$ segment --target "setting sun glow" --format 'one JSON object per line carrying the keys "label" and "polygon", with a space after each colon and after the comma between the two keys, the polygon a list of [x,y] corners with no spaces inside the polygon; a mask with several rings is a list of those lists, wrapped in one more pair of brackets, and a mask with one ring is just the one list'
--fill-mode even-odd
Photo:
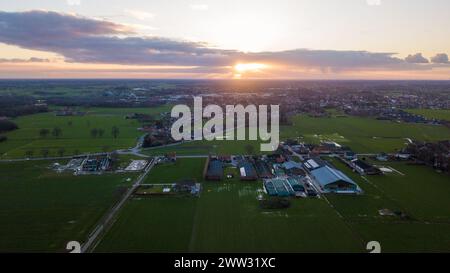
{"label": "setting sun glow", "polygon": [[249,72],[257,72],[268,67],[266,64],[256,63],[239,63],[241,64],[236,64],[234,67],[235,71],[240,73]]}

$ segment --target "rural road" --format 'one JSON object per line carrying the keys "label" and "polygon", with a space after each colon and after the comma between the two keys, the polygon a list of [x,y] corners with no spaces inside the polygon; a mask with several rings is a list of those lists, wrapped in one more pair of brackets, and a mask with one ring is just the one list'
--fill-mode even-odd
{"label": "rural road", "polygon": [[81,253],[89,252],[94,250],[97,242],[98,244],[98,239],[101,234],[106,234],[106,232],[111,226],[112,220],[116,217],[118,213],[125,203],[130,197],[132,194],[140,185],[157,161],[158,157],[155,157],[149,165],[145,169],[143,173],[137,178],[135,182],[128,190],[123,196],[100,221],[89,236],[87,241],[82,245],[81,249]]}

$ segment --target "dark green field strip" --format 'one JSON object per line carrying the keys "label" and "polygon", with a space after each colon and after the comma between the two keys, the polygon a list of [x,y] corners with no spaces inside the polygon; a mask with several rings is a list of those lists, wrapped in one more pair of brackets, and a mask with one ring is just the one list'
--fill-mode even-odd
{"label": "dark green field strip", "polygon": [[134,178],[134,174],[121,175],[85,176],[74,176],[70,174],[57,174],[47,168],[52,164],[48,161],[44,162],[33,161],[34,162],[0,163],[0,252],[21,251],[32,251],[45,252],[64,251],[66,242],[72,240],[84,241],[98,220],[117,199],[121,195],[120,187],[128,187],[127,178]]}

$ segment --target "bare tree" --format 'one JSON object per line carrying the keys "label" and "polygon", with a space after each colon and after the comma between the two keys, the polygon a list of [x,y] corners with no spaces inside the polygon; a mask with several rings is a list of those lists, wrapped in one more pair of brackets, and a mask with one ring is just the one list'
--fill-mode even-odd
{"label": "bare tree", "polygon": [[41,155],[44,157],[48,157],[49,153],[49,149],[48,148],[45,148],[41,149]]}
{"label": "bare tree", "polygon": [[113,125],[111,133],[114,138],[117,138],[120,132],[118,127],[114,126]]}
{"label": "bare tree", "polygon": [[102,128],[98,129],[98,136],[101,137],[104,135],[104,129],[100,129]]}
{"label": "bare tree", "polygon": [[52,132],[52,136],[56,137],[57,139],[62,133],[62,129],[58,127],[54,127],[56,128],[53,128]]}
{"label": "bare tree", "polygon": [[98,129],[96,128],[92,128],[94,129],[91,129],[90,133],[93,138],[96,138],[98,134]]}
{"label": "bare tree", "polygon": [[40,129],[39,133],[40,137],[44,137],[43,138],[47,137],[50,132],[49,129],[43,128],[41,129]]}
{"label": "bare tree", "polygon": [[28,150],[25,152],[25,155],[29,158],[33,156],[34,154],[34,150],[30,150],[32,149]]}
{"label": "bare tree", "polygon": [[59,156],[62,157],[63,157],[63,156],[65,152],[65,148],[62,147],[57,150],[59,151],[57,151]]}

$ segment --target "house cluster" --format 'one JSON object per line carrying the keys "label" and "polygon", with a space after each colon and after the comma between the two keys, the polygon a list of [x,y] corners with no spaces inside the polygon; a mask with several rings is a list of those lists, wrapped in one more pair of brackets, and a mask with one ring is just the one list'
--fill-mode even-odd
{"label": "house cluster", "polygon": [[394,109],[389,108],[387,109],[380,109],[376,116],[378,120],[388,120],[400,122],[411,123],[419,123],[437,125],[441,124],[441,121],[436,119],[429,119],[421,115],[410,113],[403,110],[394,108]]}
{"label": "house cluster", "polygon": [[135,114],[133,118],[137,118],[143,122],[144,124],[139,130],[147,134],[143,137],[142,147],[153,147],[176,143],[171,134],[171,127],[173,120],[170,116],[170,113],[163,113],[156,119],[151,118],[147,115]]}

